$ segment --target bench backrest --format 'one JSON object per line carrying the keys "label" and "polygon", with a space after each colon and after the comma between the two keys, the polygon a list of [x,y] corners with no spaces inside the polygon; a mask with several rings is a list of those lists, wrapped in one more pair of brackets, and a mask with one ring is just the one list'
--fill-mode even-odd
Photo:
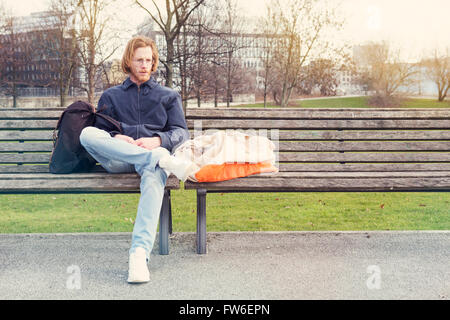
{"label": "bench backrest", "polygon": [[53,131],[64,108],[53,108],[51,109],[0,109],[0,173],[49,173],[48,166],[53,143],[52,144]]}
{"label": "bench backrest", "polygon": [[[446,109],[252,109],[206,109],[188,108],[186,117],[191,136],[195,136],[194,127],[204,130],[219,129],[237,129],[258,134],[263,134],[274,141],[279,151],[278,156],[281,171],[450,171],[450,110]],[[0,173],[47,173],[52,144],[53,130],[63,109],[59,108],[47,109],[0,109]]]}
{"label": "bench backrest", "polygon": [[[22,193],[47,192],[51,193],[70,192],[92,192],[96,193],[119,192],[140,192],[140,178],[138,173],[105,175],[105,170],[98,164],[93,173],[87,173],[64,175],[56,175],[50,174],[48,165],[53,145],[53,135],[58,119],[65,108],[47,108],[45,109],[0,109],[0,193]],[[172,176],[166,182],[166,189],[179,189],[179,180]]]}
{"label": "bench backrest", "polygon": [[279,166],[281,172],[324,171],[450,171],[450,109],[326,109],[286,108],[282,109],[188,108],[186,118],[192,137],[196,134],[194,130],[213,130],[238,129],[242,131],[265,135],[277,145]]}

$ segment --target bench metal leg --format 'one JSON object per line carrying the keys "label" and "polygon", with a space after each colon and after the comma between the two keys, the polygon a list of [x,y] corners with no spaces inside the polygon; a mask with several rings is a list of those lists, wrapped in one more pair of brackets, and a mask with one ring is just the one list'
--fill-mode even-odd
{"label": "bench metal leg", "polygon": [[169,223],[170,217],[170,193],[169,189],[164,191],[164,196],[160,213],[159,234],[159,251],[160,255],[169,255],[169,229],[170,221]]}
{"label": "bench metal leg", "polygon": [[207,249],[206,246],[206,197],[207,191],[204,189],[198,189],[197,192],[197,239],[197,254],[206,254]]}
{"label": "bench metal leg", "polygon": [[167,190],[168,194],[169,208],[169,235],[172,235],[173,231],[172,226],[172,212],[171,201],[171,197],[170,190]]}

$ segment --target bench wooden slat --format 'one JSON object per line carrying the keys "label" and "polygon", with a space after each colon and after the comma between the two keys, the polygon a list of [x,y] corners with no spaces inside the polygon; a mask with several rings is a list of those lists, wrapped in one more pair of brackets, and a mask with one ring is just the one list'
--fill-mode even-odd
{"label": "bench wooden slat", "polygon": [[303,171],[307,172],[314,171],[334,172],[353,171],[361,172],[366,171],[450,171],[450,163],[349,163],[339,164],[319,163],[321,164],[313,163],[280,163],[279,168],[280,172],[290,172]]}
{"label": "bench wooden slat", "polygon": [[48,153],[32,153],[14,154],[10,154],[0,153],[0,163],[44,163],[48,164],[50,159],[50,154]]}
{"label": "bench wooden slat", "polygon": [[[278,138],[280,141],[285,140],[312,140],[316,141],[321,140],[378,140],[382,141],[397,140],[421,140],[425,141],[430,140],[450,140],[450,130],[423,130],[419,131],[405,130],[401,131],[397,130],[387,130],[383,131],[369,130],[364,131],[352,130],[345,131],[329,130],[323,130],[319,131],[313,130],[294,130],[290,131],[282,130],[278,130]],[[235,129],[238,131],[249,134],[260,135],[271,139],[271,130],[254,130],[252,131]],[[201,135],[201,133],[197,133],[190,129],[191,138],[195,138],[196,134]],[[218,130],[209,129],[212,131],[206,130],[212,133]]]}
{"label": "bench wooden slat", "polygon": [[[325,172],[329,171],[336,172],[347,172],[356,171],[360,172],[367,171],[450,171],[450,163],[380,163],[347,163],[343,164],[313,163],[280,163],[279,168],[280,172],[300,172],[321,171]],[[49,171],[47,163],[42,165],[0,165],[0,174],[5,173],[48,173]],[[99,168],[94,170],[101,172],[105,171],[101,166],[96,166]]]}
{"label": "bench wooden slat", "polygon": [[[386,153],[354,152],[337,153],[331,152],[321,152],[313,153],[304,152],[300,153],[279,153],[279,162],[374,162],[378,163],[385,162],[402,162],[406,163],[413,162],[450,162],[450,152],[413,152],[407,153],[405,152],[393,153],[384,152]],[[0,153],[0,163],[49,163],[50,157],[50,153],[32,153],[14,154]]]}
{"label": "bench wooden slat", "polygon": [[[48,140],[53,140],[53,130],[45,130],[47,131],[39,130],[29,130],[25,131],[17,130],[0,130],[0,140],[11,141],[17,141],[21,140],[25,141]],[[0,151],[1,149],[1,143],[0,145]]]}
{"label": "bench wooden slat", "polygon": [[229,118],[258,119],[262,118],[283,119],[366,119],[389,118],[402,118],[429,119],[450,118],[450,110],[432,108],[434,109],[388,109],[384,108],[378,109],[334,109],[330,108],[326,109],[302,108],[277,108],[263,109],[235,108],[231,109],[219,108],[210,108],[206,109],[202,108],[187,108],[186,117],[192,119],[202,119]]}
{"label": "bench wooden slat", "polygon": [[248,177],[215,183],[199,183],[185,182],[185,189],[206,189],[210,191],[230,192],[249,191],[261,192],[270,191],[276,192],[287,191],[303,192],[322,191],[326,192],[341,191],[355,191],[359,192],[374,191],[421,191],[425,190],[430,191],[450,191],[450,176],[445,177],[395,178],[386,178],[382,177],[378,178],[361,178],[299,178],[297,179],[272,177],[264,179],[252,177]]}
{"label": "bench wooden slat", "polygon": [[216,129],[257,129],[261,128],[270,129],[307,129],[311,130],[318,129],[359,129],[412,129],[448,129],[450,126],[450,120],[276,120],[278,119],[263,120],[257,119],[249,121],[245,120],[219,120],[215,119],[197,120],[188,119],[187,124],[189,128]]}
{"label": "bench wooden slat", "polygon": [[[40,174],[47,174],[45,177],[54,179],[59,178],[59,179],[73,177],[77,177],[77,175],[92,175],[101,173],[102,174],[108,174],[104,168],[97,164],[89,173],[76,173],[68,175],[62,175],[50,174],[48,164],[44,164],[42,165],[0,165],[0,179],[6,179],[8,176],[8,174],[14,174],[10,177],[20,177],[23,173],[27,179],[37,176]],[[175,177],[171,174],[168,178],[172,179]],[[119,175],[114,174],[114,178]]]}
{"label": "bench wooden slat", "polygon": [[438,142],[432,141],[408,142],[388,141],[374,142],[372,141],[354,142],[287,142],[281,141],[278,145],[279,151],[355,151],[450,151],[450,141],[442,141]]}
{"label": "bench wooden slat", "polygon": [[[0,173],[49,173],[49,168],[48,164],[34,165],[18,165],[13,164],[9,165],[0,165]],[[96,167],[92,169],[92,172],[106,172],[104,168],[99,165],[96,166]]]}
{"label": "bench wooden slat", "polygon": [[[287,119],[297,119],[301,118],[306,119],[364,119],[387,118],[397,118],[434,119],[450,117],[450,110],[435,108],[424,109],[416,108],[412,109],[392,108],[369,109],[359,108],[336,109],[332,108],[323,108],[319,109],[313,108],[272,108],[268,109],[228,108],[207,108],[209,109],[187,108],[187,118],[215,118],[224,116],[234,118],[243,118],[256,119],[260,118]],[[37,119],[52,118],[57,119],[65,108],[31,108],[29,109],[0,109],[0,119],[28,119],[32,118]]]}
{"label": "bench wooden slat", "polygon": [[[287,131],[279,130],[278,135],[280,140],[353,140],[419,140],[423,141],[434,140],[450,140],[450,130],[433,130],[411,131],[336,131]],[[10,141],[23,140],[27,141],[46,140],[53,140],[53,130],[29,130],[25,131],[17,130],[0,130],[0,140]],[[262,135],[270,139],[270,131],[268,130]],[[195,133],[191,130],[191,138],[194,138]],[[240,130],[245,133],[247,130]],[[257,130],[254,134],[258,134]]]}
{"label": "bench wooden slat", "polygon": [[[397,131],[390,130],[382,131],[337,131],[333,130],[313,131],[306,130],[302,131],[290,131],[278,130],[278,138],[281,140],[331,140],[388,140],[419,140],[423,141],[434,140],[450,140],[450,130],[445,130]],[[0,140],[12,141],[21,140],[31,141],[42,140],[53,140],[53,130],[29,130],[25,131],[19,130],[0,130]],[[262,135],[270,139],[270,129],[260,135]],[[194,138],[195,134],[191,129],[191,138]],[[237,130],[247,133],[246,130]],[[258,134],[257,130],[254,134]]]}
{"label": "bench wooden slat", "polygon": [[[285,131],[279,130],[279,140],[356,140],[378,140],[382,141],[397,140],[443,140],[450,139],[450,130],[431,130],[411,131],[407,130],[401,131],[388,130],[384,131],[376,131],[372,130],[362,131]],[[270,139],[270,132],[266,137]]]}
{"label": "bench wooden slat", "polygon": [[[45,192],[58,193],[84,192],[88,193],[93,192],[97,193],[116,192],[140,192],[140,179],[138,175],[132,174],[125,175],[123,174],[103,174],[103,176],[99,176],[91,174],[76,174],[64,175],[42,174],[14,175],[0,174],[0,193],[43,193]],[[172,176],[167,180],[166,189],[179,189],[179,180]]]}
{"label": "bench wooden slat", "polygon": [[116,173],[98,172],[62,174],[53,174],[48,172],[46,173],[20,174],[4,174],[0,175],[2,180],[31,180],[36,179],[43,180],[41,179],[52,180],[72,180],[87,179],[91,178],[100,181],[103,179],[138,179],[139,175],[136,173]]}
{"label": "bench wooden slat", "polygon": [[450,162],[450,152],[445,153],[443,152],[410,152],[412,153],[401,152],[397,153],[393,152],[378,152],[371,153],[369,152],[356,152],[334,153],[330,152],[314,153],[279,153],[279,162],[375,162],[379,163],[386,162],[401,162],[405,163],[416,162]]}
{"label": "bench wooden slat", "polygon": [[53,129],[55,128],[57,124],[57,120],[0,120],[0,129]]}
{"label": "bench wooden slat", "polygon": [[[367,142],[279,142],[278,147],[279,151],[303,151],[307,152],[316,151],[445,151],[450,150],[450,141],[436,142],[432,141],[414,142],[399,142],[395,141],[375,142]],[[53,142],[41,142],[37,143],[0,143],[0,151],[7,152],[52,152]]]}
{"label": "bench wooden slat", "polygon": [[44,164],[46,165],[0,165],[0,174],[7,173],[48,173],[49,169],[48,164]]}
{"label": "bench wooden slat", "polygon": [[0,151],[3,152],[52,152],[53,142],[49,142],[29,143],[16,143],[13,142],[9,143],[0,143]]}
{"label": "bench wooden slat", "polygon": [[385,178],[408,177],[418,178],[419,177],[443,177],[450,176],[450,171],[434,171],[430,172],[426,171],[422,172],[405,172],[401,171],[373,172],[317,172],[311,171],[309,172],[289,172],[267,173],[263,173],[254,175],[251,177],[258,179],[266,179],[271,177],[278,178]]}
{"label": "bench wooden slat", "polygon": [[42,108],[36,109],[0,109],[0,119],[54,119],[58,119],[62,113],[66,108]]}

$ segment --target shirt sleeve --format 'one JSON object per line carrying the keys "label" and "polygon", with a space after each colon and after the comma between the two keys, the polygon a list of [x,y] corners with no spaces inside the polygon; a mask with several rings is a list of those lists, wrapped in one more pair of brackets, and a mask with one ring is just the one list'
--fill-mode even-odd
{"label": "shirt sleeve", "polygon": [[161,138],[161,146],[173,152],[177,147],[190,138],[182,107],[181,96],[175,92],[173,96],[169,98],[167,103],[165,107],[166,109],[168,119],[165,127],[163,131],[154,134]]}
{"label": "shirt sleeve", "polygon": [[[105,91],[101,96],[98,102],[96,112],[107,115],[114,119],[118,121],[117,117],[114,112],[113,106],[109,97],[107,93]],[[109,131],[109,134],[113,137],[116,135],[121,133],[121,132],[113,130],[114,131]],[[122,126],[122,123],[119,124]]]}

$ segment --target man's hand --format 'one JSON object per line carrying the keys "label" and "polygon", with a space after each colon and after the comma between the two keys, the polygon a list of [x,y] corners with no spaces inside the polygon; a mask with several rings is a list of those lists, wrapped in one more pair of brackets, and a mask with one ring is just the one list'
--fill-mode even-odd
{"label": "man's hand", "polygon": [[146,149],[151,150],[160,146],[161,146],[161,138],[158,136],[154,136],[156,137],[148,137],[142,138],[135,140],[136,144],[141,147]]}
{"label": "man's hand", "polygon": [[135,141],[132,137],[130,137],[125,135],[117,134],[113,137],[119,139],[132,144],[137,145],[136,139]]}

